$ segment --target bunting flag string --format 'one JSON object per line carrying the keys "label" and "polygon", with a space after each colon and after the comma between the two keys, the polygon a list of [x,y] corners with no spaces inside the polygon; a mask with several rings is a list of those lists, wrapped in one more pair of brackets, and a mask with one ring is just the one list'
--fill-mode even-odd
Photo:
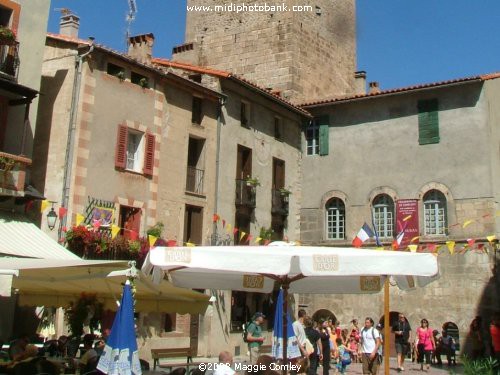
{"label": "bunting flag string", "polygon": [[112,239],[114,239],[120,231],[121,230],[120,227],[116,226],[117,225],[112,224],[111,229]]}
{"label": "bunting flag string", "polygon": [[49,201],[46,199],[42,201],[41,200],[41,205],[40,212],[42,213],[46,210],[49,205]]}
{"label": "bunting flag string", "polygon": [[152,235],[148,235],[148,241],[151,248],[154,247],[155,244],[158,239],[158,237]]}
{"label": "bunting flag string", "polygon": [[76,221],[75,219],[76,226],[80,226],[84,220],[84,216],[78,213],[76,215]]}

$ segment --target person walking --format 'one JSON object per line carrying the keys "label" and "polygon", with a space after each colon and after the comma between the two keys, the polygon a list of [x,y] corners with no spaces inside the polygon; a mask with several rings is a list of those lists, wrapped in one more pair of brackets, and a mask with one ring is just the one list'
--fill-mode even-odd
{"label": "person walking", "polygon": [[398,321],[392,326],[392,331],[395,335],[395,347],[397,355],[397,359],[398,371],[404,371],[404,361],[409,347],[409,343],[411,339],[411,327],[409,323],[406,319],[404,314],[400,313],[398,316]]}
{"label": "person walking", "polygon": [[328,329],[328,322],[325,320],[319,320],[319,332],[321,341],[323,358],[322,359],[323,375],[329,375],[331,357],[330,336]]}
{"label": "person walking", "polygon": [[321,343],[321,338],[319,332],[313,327],[314,325],[313,321],[311,317],[306,316],[304,319],[305,332],[307,340],[312,344],[313,348],[313,352],[309,356],[309,363],[310,361],[309,369],[307,373],[309,375],[316,375],[318,365],[319,361],[323,359],[323,349]]}
{"label": "person walking", "polygon": [[485,355],[485,349],[482,330],[482,318],[478,316],[471,321],[469,332],[468,335],[468,340],[471,345],[471,349],[470,358],[473,360],[482,359]]}
{"label": "person walking", "polygon": [[360,331],[361,348],[362,364],[363,374],[374,375],[378,374],[379,363],[380,365],[379,359],[378,350],[381,344],[381,340],[379,332],[374,327],[374,322],[372,318],[368,317],[365,320],[365,324],[364,328]]}
{"label": "person walking", "polygon": [[265,319],[265,315],[259,312],[256,312],[251,323],[249,325],[247,329],[247,341],[250,354],[250,360],[251,364],[256,364],[257,359],[259,356],[260,348],[264,341],[264,337],[262,335],[262,328],[261,326]]}
{"label": "person walking", "polygon": [[429,321],[425,318],[421,320],[421,327],[417,328],[415,345],[417,349],[417,362],[420,363],[420,370],[423,371],[424,363],[424,356],[425,358],[426,366],[426,370],[429,371],[430,367],[431,359],[431,355],[432,351],[437,347],[434,341],[433,332],[431,328],[429,328]]}

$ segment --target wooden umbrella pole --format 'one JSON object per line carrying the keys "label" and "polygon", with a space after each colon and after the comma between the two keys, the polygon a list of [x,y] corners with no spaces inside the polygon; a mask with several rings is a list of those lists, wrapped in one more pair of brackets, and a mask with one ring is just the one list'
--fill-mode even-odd
{"label": "wooden umbrella pole", "polygon": [[383,345],[384,361],[384,374],[389,375],[390,367],[390,343],[389,339],[390,331],[390,306],[389,285],[390,287],[389,280],[389,276],[386,276],[384,286],[384,335],[383,339],[384,339]]}

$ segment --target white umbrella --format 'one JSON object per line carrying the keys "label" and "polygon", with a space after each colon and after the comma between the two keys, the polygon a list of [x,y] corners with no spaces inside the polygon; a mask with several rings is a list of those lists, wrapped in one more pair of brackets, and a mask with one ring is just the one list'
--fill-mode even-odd
{"label": "white umbrella", "polygon": [[[372,293],[380,291],[384,282],[383,277],[392,275],[408,288],[424,285],[438,276],[438,266],[436,257],[431,254],[346,248],[291,246],[283,244],[279,246],[256,247],[248,246],[199,247],[157,247],[151,250],[146,260],[145,269],[149,269],[151,265],[168,272],[174,284],[180,287],[236,290],[267,293],[271,292],[276,281],[286,292],[299,293]],[[285,294],[284,298],[285,304],[287,299]]]}
{"label": "white umbrella", "polygon": [[98,300],[108,309],[116,310],[123,288],[124,282],[131,276],[136,278],[136,310],[151,312],[157,311],[166,312],[190,313],[194,314],[203,313],[208,305],[209,296],[183,288],[175,287],[165,279],[156,285],[148,277],[134,267],[129,267],[128,261],[103,261],[89,260],[6,258],[0,258],[0,281],[7,286],[0,289],[0,295],[10,295],[11,290],[14,290],[21,305],[60,307],[67,307],[71,301],[79,298],[82,292],[96,294]]}

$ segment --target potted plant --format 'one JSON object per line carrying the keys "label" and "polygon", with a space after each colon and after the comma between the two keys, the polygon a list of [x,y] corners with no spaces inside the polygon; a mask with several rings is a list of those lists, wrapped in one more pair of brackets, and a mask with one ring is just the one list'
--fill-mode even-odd
{"label": "potted plant", "polygon": [[139,84],[143,89],[148,88],[148,79],[146,78],[141,78],[139,82]]}
{"label": "potted plant", "polygon": [[248,176],[247,177],[245,180],[247,184],[247,186],[256,187],[261,185],[260,181],[258,177],[254,177]]}
{"label": "potted plant", "polygon": [[13,30],[5,26],[0,26],[0,44],[7,44],[9,45],[16,41],[16,36]]}
{"label": "potted plant", "polygon": [[260,229],[259,236],[261,239],[260,244],[262,244],[267,245],[271,240],[274,232],[272,228],[268,228],[262,227]]}

